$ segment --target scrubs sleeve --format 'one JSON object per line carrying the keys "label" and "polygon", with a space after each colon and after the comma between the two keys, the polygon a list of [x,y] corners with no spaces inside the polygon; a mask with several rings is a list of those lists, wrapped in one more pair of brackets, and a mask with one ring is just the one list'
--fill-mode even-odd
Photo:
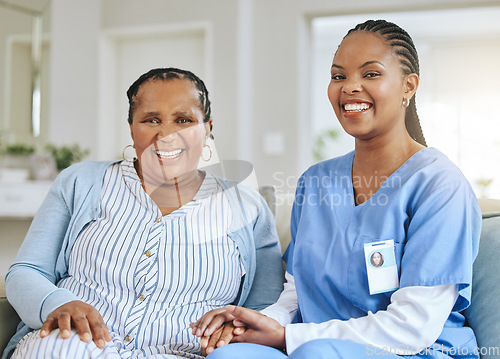
{"label": "scrubs sleeve", "polygon": [[286,271],[293,276],[293,263],[294,251],[296,235],[300,220],[302,207],[306,201],[305,186],[305,179],[304,175],[299,178],[296,189],[294,202],[292,207],[291,216],[290,226],[291,238],[290,242],[283,256],[283,259],[286,264]]}
{"label": "scrubs sleeve", "polygon": [[400,287],[419,286],[433,286],[449,284],[456,284],[459,294],[453,310],[460,311],[468,307],[471,297],[472,265],[477,255],[481,225],[481,214],[477,200],[469,184],[464,180],[447,184],[425,191],[413,205],[411,218],[407,230],[407,239],[401,264]]}

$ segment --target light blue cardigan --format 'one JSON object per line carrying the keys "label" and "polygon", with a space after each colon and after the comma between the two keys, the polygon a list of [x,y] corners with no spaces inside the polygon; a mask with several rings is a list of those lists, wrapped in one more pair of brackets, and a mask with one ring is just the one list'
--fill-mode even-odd
{"label": "light blue cardigan", "polygon": [[[11,340],[3,354],[2,359],[9,357],[22,337],[33,329],[38,329],[53,310],[68,302],[80,299],[71,292],[57,287],[57,283],[68,275],[68,266],[70,254],[76,238],[85,225],[99,216],[101,191],[105,171],[113,162],[82,162],[67,168],[56,179],[33,221],[14,263],[7,274],[6,279],[7,298],[22,320],[17,333]],[[242,282],[239,294],[235,304],[259,310],[273,304],[277,299],[283,287],[281,252],[273,216],[264,199],[253,189],[216,177],[228,198],[233,214],[233,220],[228,235],[238,246],[246,273]]]}

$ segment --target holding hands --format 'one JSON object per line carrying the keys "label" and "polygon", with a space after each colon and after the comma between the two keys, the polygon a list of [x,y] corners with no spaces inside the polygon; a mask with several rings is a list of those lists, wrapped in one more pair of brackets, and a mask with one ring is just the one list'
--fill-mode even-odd
{"label": "holding hands", "polygon": [[190,325],[193,330],[193,334],[201,338],[202,353],[208,354],[216,348],[232,342],[244,342],[253,343],[270,346],[279,349],[285,349],[286,345],[285,340],[285,328],[275,320],[262,314],[257,311],[246,308],[229,305],[224,308],[216,309],[207,313],[196,322]]}

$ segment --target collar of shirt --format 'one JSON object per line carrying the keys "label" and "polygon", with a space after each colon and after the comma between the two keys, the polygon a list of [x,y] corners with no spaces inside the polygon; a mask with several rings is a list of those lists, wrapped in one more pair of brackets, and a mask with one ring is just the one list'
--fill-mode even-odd
{"label": "collar of shirt", "polygon": [[[170,214],[185,214],[187,209],[189,209],[199,204],[204,200],[212,196],[216,195],[222,190],[213,175],[205,171],[205,177],[199,189],[191,201]],[[134,166],[133,162],[126,161],[122,161],[120,165],[124,180],[127,186],[136,196],[140,201],[144,196],[145,192],[142,186],[142,184]],[[148,199],[152,201],[148,194]]]}

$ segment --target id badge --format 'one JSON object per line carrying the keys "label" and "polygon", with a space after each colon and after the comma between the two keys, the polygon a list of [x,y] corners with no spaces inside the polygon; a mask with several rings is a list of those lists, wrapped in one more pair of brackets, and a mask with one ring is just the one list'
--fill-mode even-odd
{"label": "id badge", "polygon": [[395,256],[395,252],[394,239],[369,243],[364,244],[365,261],[367,273],[370,295],[393,291],[399,288],[399,282],[398,273]]}

